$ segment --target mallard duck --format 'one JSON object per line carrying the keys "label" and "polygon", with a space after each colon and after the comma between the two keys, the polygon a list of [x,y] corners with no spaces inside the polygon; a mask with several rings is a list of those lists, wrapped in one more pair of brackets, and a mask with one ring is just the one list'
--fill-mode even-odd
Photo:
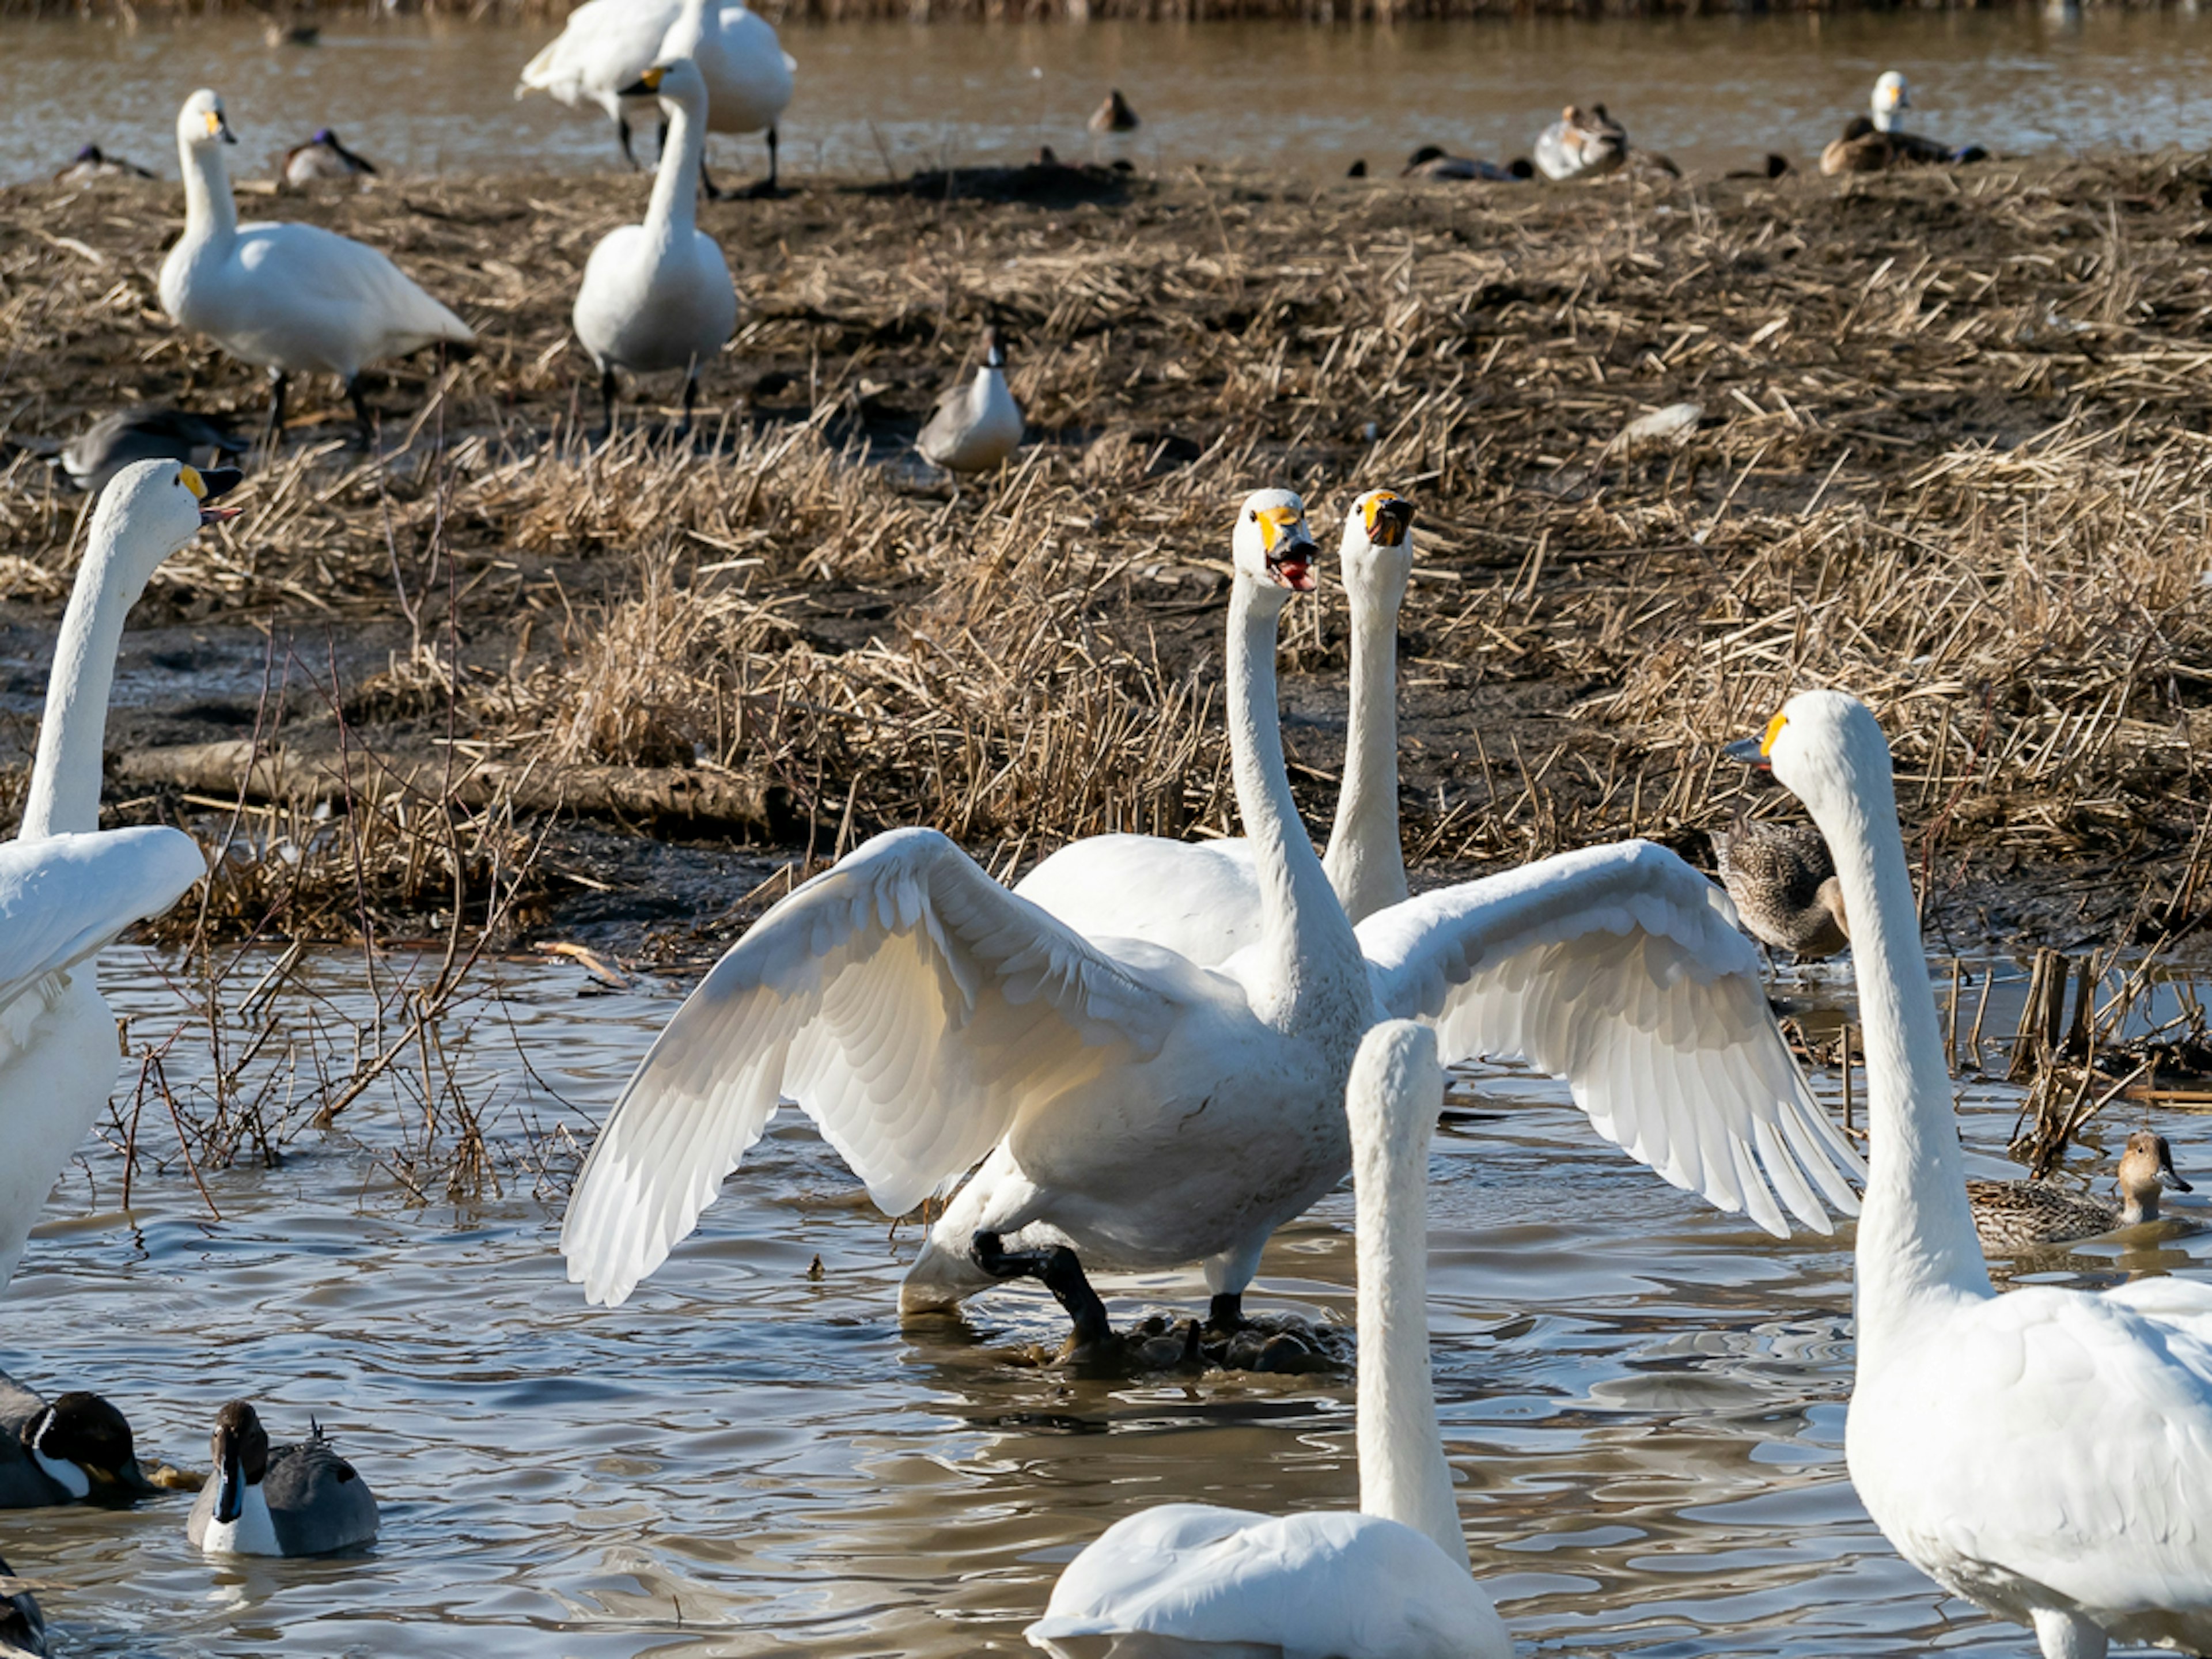
{"label": "mallard duck", "polygon": [[1553,181],[1569,181],[1601,175],[1619,169],[1626,160],[1628,147],[1625,130],[1601,104],[1586,107],[1568,106],[1559,120],[1544,129],[1534,147],[1534,167]]}
{"label": "mallard duck", "polygon": [[307,1439],[274,1449],[252,1404],[234,1400],[222,1407],[210,1439],[214,1471],[201,1489],[186,1523],[187,1541],[207,1554],[311,1557],[363,1546],[375,1540],[380,1522],[378,1505],[366,1482],[313,1423]]}
{"label": "mallard duck", "polygon": [[1976,1231],[1985,1253],[2010,1255],[2045,1246],[2094,1237],[2160,1218],[2160,1194],[2166,1183],[2187,1193],[2194,1188],[2175,1171],[2166,1139],[2147,1128],[2130,1133],[2118,1166],[2116,1186],[2121,1202],[2117,1206],[2043,1182],[1976,1180],[1966,1182]]}
{"label": "mallard duck", "polygon": [[106,155],[99,145],[88,143],[81,148],[70,162],[53,175],[56,185],[75,185],[109,178],[153,179],[152,172],[119,157]]}
{"label": "mallard duck", "polygon": [[343,146],[333,131],[326,127],[318,130],[308,142],[286,151],[277,171],[280,184],[298,190],[320,179],[340,179],[377,173],[377,168],[369,161]]}
{"label": "mallard duck", "polygon": [[1832,957],[1849,946],[1850,938],[1840,886],[1824,839],[1815,827],[1743,820],[1731,830],[1708,835],[1722,879],[1747,931],[1765,945],[1812,959]]}

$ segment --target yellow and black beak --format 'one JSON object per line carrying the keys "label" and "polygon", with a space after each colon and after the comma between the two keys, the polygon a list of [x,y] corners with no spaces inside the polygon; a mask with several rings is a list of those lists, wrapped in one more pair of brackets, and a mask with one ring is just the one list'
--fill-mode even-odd
{"label": "yellow and black beak", "polygon": [[225,112],[219,108],[205,112],[208,137],[219,138],[225,143],[234,144],[238,142],[234,132],[228,126]]}
{"label": "yellow and black beak", "polygon": [[1392,548],[1404,544],[1415,514],[1413,503],[1390,492],[1381,490],[1366,498],[1363,509],[1368,538],[1374,545]]}
{"label": "yellow and black beak", "polygon": [[228,467],[201,469],[185,465],[180,468],[180,479],[200,503],[200,517],[203,526],[223,522],[235,518],[243,510],[235,507],[217,507],[209,504],[242,482],[245,475],[240,469]]}
{"label": "yellow and black beak", "polygon": [[1769,722],[1762,736],[1758,738],[1744,738],[1728,744],[1723,750],[1724,757],[1760,770],[1771,770],[1771,755],[1772,748],[1787,723],[1787,715],[1778,712]]}
{"label": "yellow and black beak", "polygon": [[1296,592],[1311,592],[1316,585],[1312,568],[1317,550],[1301,512],[1287,506],[1260,509],[1256,515],[1261,528],[1267,571],[1279,584]]}
{"label": "yellow and black beak", "polygon": [[635,82],[620,89],[618,96],[638,98],[655,96],[666,72],[664,67],[656,65],[645,70]]}

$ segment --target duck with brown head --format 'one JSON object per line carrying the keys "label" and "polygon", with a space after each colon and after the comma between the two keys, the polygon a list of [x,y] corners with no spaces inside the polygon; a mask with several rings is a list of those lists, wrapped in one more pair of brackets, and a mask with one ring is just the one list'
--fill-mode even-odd
{"label": "duck with brown head", "polygon": [[373,1543],[380,1527],[379,1507],[366,1482],[313,1424],[305,1441],[273,1448],[254,1407],[246,1401],[232,1401],[221,1408],[210,1440],[214,1469],[187,1520],[187,1540],[205,1553],[296,1557],[327,1554]]}

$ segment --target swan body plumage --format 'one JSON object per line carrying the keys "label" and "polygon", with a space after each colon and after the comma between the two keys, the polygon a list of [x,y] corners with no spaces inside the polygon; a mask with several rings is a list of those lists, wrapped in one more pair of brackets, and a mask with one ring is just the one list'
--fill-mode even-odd
{"label": "swan body plumage", "polygon": [[96,988],[93,957],[133,921],[162,912],[206,872],[191,838],[164,826],[98,832],[103,736],[114,665],[125,618],[155,568],[223,510],[205,505],[238,475],[205,474],[173,460],[144,460],[123,470],[102,493],[58,639],[19,837],[0,846],[0,1286],[11,1274],[52,1184],[107,1101],[121,1066],[112,1017]]}
{"label": "swan body plumage", "polygon": [[1287,1659],[1508,1659],[1512,1643],[1490,1599],[1471,1577],[1435,1415],[1425,1314],[1426,1152],[1443,1101],[1443,1079],[1434,1033],[1412,1022],[1383,1022],[1364,1036],[1349,1078],[1346,1112],[1354,1148],[1358,1262],[1359,1510],[1270,1516],[1191,1503],[1157,1506],[1118,1522],[1075,1558],[1056,1583],[1046,1613],[1024,1632],[1032,1644],[1058,1654],[1061,1643],[1085,1637],[1145,1636],[1280,1652]]}
{"label": "swan body plumage", "polygon": [[1757,743],[1776,777],[1800,797],[1828,840],[1851,916],[1868,1079],[1871,1165],[1856,1244],[1856,1376],[1844,1437],[1850,1474],[1870,1516],[1902,1555],[1951,1591],[2035,1631],[2045,1659],[2100,1659],[2110,1642],[2212,1651],[2212,1528],[2203,1524],[2203,1494],[2212,1478],[2212,1285],[2163,1277],[2095,1293],[2038,1285],[1995,1295],[1984,1264],[1966,1194],[1946,1060],[1895,805],[1888,746],[1871,712],[1838,692],[1794,696]]}
{"label": "swan body plumage", "polygon": [[1024,417],[1006,383],[1005,354],[995,327],[987,327],[984,335],[984,358],[972,380],[941,395],[918,438],[917,447],[927,461],[956,473],[981,472],[998,466],[1019,446],[1024,432]]}
{"label": "swan body plumage", "polygon": [[1729,925],[1718,892],[1684,865],[1682,886],[1644,879],[1651,847],[1601,848],[1577,883],[1423,896],[1352,930],[1296,816],[1275,721],[1275,621],[1291,591],[1310,588],[1312,546],[1297,496],[1266,490],[1247,500],[1235,537],[1229,667],[1233,773],[1263,895],[1261,939],[1215,969],[1139,940],[1087,937],[998,884],[940,834],[908,829],[878,836],[779,902],[718,963],[663,1030],[602,1127],[574,1193],[561,1240],[570,1273],[593,1301],[619,1303],[688,1231],[784,1098],[797,1101],[890,1214],[962,1184],[930,1232],[901,1294],[908,1310],[950,1304],[994,1281],[972,1253],[979,1232],[1071,1243],[1095,1265],[1150,1269],[1200,1261],[1217,1299],[1249,1285],[1268,1235],[1340,1180],[1349,1163],[1342,1087],[1361,1033],[1386,1015],[1437,1020],[1453,1054],[1519,1051],[1570,1079],[1600,1130],[1716,1202],[1784,1231],[1775,1194],[1811,1226],[1828,1224],[1809,1180],[1846,1209],[1853,1156],[1807,1094],[1760,994],[1753,949]]}
{"label": "swan body plumage", "polygon": [[615,370],[644,373],[685,371],[684,416],[687,428],[702,368],[718,356],[735,324],[737,300],[726,257],[717,242],[696,227],[696,202],[707,93],[696,64],[682,58],[647,69],[637,84],[652,91],[669,121],[670,138],[659,160],[651,199],[643,223],[620,227],[602,239],[590,256],[572,311],[573,326],[600,372],[607,422],[611,428]]}

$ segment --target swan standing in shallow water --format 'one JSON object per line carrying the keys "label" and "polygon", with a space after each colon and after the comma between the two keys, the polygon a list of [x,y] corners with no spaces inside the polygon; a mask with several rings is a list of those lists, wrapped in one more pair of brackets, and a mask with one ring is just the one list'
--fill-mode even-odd
{"label": "swan standing in shallow water", "polygon": [[1413,1022],[1384,1022],[1364,1035],[1351,1072],[1346,1099],[1356,1196],[1358,1511],[1299,1512],[1279,1517],[1193,1503],[1161,1505],[1120,1521],[1078,1555],[1057,1581],[1045,1615],[1024,1632],[1031,1644],[1058,1655],[1075,1638],[1140,1635],[1344,1659],[1510,1659],[1511,1641],[1490,1599],[1473,1580],[1435,1413],[1425,1317],[1427,1155],[1444,1087],[1433,1032]]}
{"label": "swan standing in shallow water", "polygon": [[1565,884],[1501,879],[1475,894],[1446,890],[1392,908],[1355,935],[1296,814],[1276,725],[1277,619],[1293,592],[1311,591],[1314,549],[1297,495],[1270,489],[1247,498],[1234,532],[1227,699],[1237,794],[1261,885],[1261,939],[1215,971],[1139,940],[1086,938],[995,883],[940,834],[910,829],[878,836],[776,905],[719,962],[662,1032],[600,1130],[572,1198],[561,1238],[570,1273],[593,1302],[619,1303],[686,1232],[787,1096],[808,1113],[888,1214],[959,1184],[902,1287],[905,1310],[947,1307],[996,1281],[976,1244],[982,1234],[1025,1254],[1066,1243],[1093,1265],[1153,1269],[1203,1262],[1217,1325],[1233,1325],[1269,1235],[1333,1186],[1350,1165],[1343,1088],[1361,1034],[1384,1017],[1433,1018],[1449,1054],[1517,1053],[1566,1078],[1597,1129],[1674,1182],[1784,1232],[1780,1200],[1810,1226],[1828,1225],[1809,1179],[1846,1210],[1855,1158],[1805,1091],[1764,1000],[1753,947],[1729,926],[1712,885],[1662,850],[1634,843],[1553,861],[1580,872]]}
{"label": "swan standing in shallow water", "polygon": [[1845,1428],[1849,1471],[1869,1513],[1901,1555],[1951,1591],[2036,1632],[2045,1659],[2101,1659],[2110,1641],[2212,1651],[2212,1528],[2205,1525],[2204,1493],[2212,1484],[2212,1285],[2162,1277],[2095,1294],[2038,1285],[1994,1295],[1968,1205],[1948,1070],[1895,806],[1890,756],[1880,726],[1862,703],[1832,691],[1795,696],[1758,738],[1730,751],[1765,765],[1804,803],[1828,840],[1851,917],[1868,1083],[1871,1169],[1856,1243],[1856,1378]]}
{"label": "swan standing in shallow water", "polygon": [[189,836],[160,826],[97,833],[105,727],[115,660],[125,617],[155,568],[207,524],[234,514],[210,501],[241,477],[235,471],[203,473],[174,461],[139,461],[118,474],[101,495],[58,642],[19,837],[0,846],[0,1286],[7,1282],[53,1183],[106,1103],[121,1068],[114,1022],[93,973],[95,954],[136,920],[161,913],[206,872],[203,858]]}
{"label": "swan standing in shallow water", "polygon": [[720,353],[734,325],[738,303],[726,258],[716,241],[696,228],[696,200],[708,92],[696,64],[680,59],[646,70],[632,91],[657,97],[669,123],[669,143],[662,147],[645,222],[612,230],[592,250],[571,313],[575,331],[599,368],[606,436],[612,436],[617,368],[641,374],[684,370],[681,435],[690,432],[701,368]]}
{"label": "swan standing in shallow water", "polygon": [[222,145],[235,143],[217,95],[205,88],[193,93],[179,112],[177,132],[186,193],[186,225],[160,271],[159,293],[164,310],[179,327],[208,336],[228,354],[268,370],[272,384],[267,438],[279,439],[289,374],[328,373],[343,381],[366,440],[373,425],[357,381],[362,368],[433,345],[471,348],[476,337],[464,322],[405,276],[380,252],[318,227],[289,222],[239,222]]}

